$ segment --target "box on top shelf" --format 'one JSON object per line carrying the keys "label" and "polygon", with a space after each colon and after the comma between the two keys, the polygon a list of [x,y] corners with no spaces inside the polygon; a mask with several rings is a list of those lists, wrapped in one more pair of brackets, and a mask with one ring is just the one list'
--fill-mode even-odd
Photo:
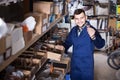
{"label": "box on top shelf", "polygon": [[25,14],[25,17],[33,16],[34,17],[36,22],[41,24],[42,25],[46,24],[47,22],[48,24],[47,14],[44,13],[32,12],[30,13]]}
{"label": "box on top shelf", "polygon": [[43,28],[43,26],[48,24],[48,19],[47,14],[43,13],[33,12],[31,13],[29,13],[25,14],[25,17],[32,16],[35,18],[36,22],[35,28],[34,31],[35,33],[40,34],[43,32],[42,26]]}
{"label": "box on top shelf", "polygon": [[11,50],[12,45],[11,44],[11,36],[9,35],[7,35],[3,37],[0,39],[0,64],[6,59],[10,57],[12,53]]}
{"label": "box on top shelf", "polygon": [[0,41],[0,46],[1,44],[0,49],[0,54],[1,54],[5,53],[7,49],[11,47],[11,35],[7,34],[7,35],[1,38]]}
{"label": "box on top shelf", "polygon": [[100,4],[96,4],[95,7],[95,15],[109,15],[109,4],[107,3],[98,3]]}
{"label": "box on top shelf", "polygon": [[22,27],[16,27],[15,24],[11,23],[7,23],[8,29],[8,34],[0,39],[0,46],[1,44],[0,49],[0,53],[3,57],[4,60],[8,59],[11,55],[13,55],[23,48],[24,48],[25,45],[23,35]]}
{"label": "box on top shelf", "polygon": [[9,35],[10,33],[11,37],[12,42],[11,40],[12,50],[12,55],[14,55],[15,54],[23,48],[24,48],[25,44],[23,35],[23,31],[22,27],[18,26],[19,23],[8,23],[9,28],[10,32]]}
{"label": "box on top shelf", "polygon": [[52,14],[53,12],[53,2],[40,1],[37,1],[33,3],[33,12],[40,12],[48,14]]}
{"label": "box on top shelf", "polygon": [[15,28],[12,33],[11,36],[12,34],[12,54],[14,55],[15,54],[23,48],[24,48],[25,44],[24,40],[23,35],[22,27],[17,27],[19,28]]}
{"label": "box on top shelf", "polygon": [[33,31],[26,31],[28,32],[23,32],[24,42],[25,40],[25,45],[27,45],[28,44],[30,40],[32,40],[33,35]]}
{"label": "box on top shelf", "polygon": [[54,14],[62,14],[63,6],[63,2],[57,2],[55,3],[54,4],[54,10],[53,8]]}
{"label": "box on top shelf", "polygon": [[0,54],[3,54],[5,52],[6,48],[6,38],[4,37],[3,36],[0,40]]}

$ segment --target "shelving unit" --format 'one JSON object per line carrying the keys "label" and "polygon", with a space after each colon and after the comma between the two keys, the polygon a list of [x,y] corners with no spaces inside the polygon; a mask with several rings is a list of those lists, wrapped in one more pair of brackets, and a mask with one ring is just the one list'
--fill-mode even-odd
{"label": "shelving unit", "polygon": [[0,5],[6,5],[6,6],[11,4],[9,3],[16,3],[24,0],[1,0],[0,3]]}
{"label": "shelving unit", "polygon": [[57,19],[53,22],[52,22],[47,30],[40,35],[36,34],[34,34],[32,40],[29,42],[28,43],[25,47],[14,55],[13,55],[2,63],[1,65],[0,63],[0,72],[4,69],[11,63],[21,54],[27,49],[31,46],[38,40],[46,33],[55,25],[61,20],[63,19],[66,14],[67,16],[67,13],[65,13],[65,14],[61,16],[61,17]]}

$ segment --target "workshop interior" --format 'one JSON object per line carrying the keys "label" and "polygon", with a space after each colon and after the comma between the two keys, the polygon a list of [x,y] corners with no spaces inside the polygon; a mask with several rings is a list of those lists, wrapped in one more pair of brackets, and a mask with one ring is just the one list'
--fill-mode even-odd
{"label": "workshop interior", "polygon": [[120,0],[0,0],[0,80],[71,80],[70,77],[70,68],[71,68],[70,64],[73,50],[73,46],[72,46],[67,50],[68,54],[65,53],[65,49],[63,45],[63,44],[71,30],[74,26],[76,26],[74,19],[74,11],[77,9],[83,9],[85,12],[91,25],[96,29],[97,29],[101,36],[105,41],[105,43],[104,47],[100,49],[96,48],[94,50],[94,55],[93,53],[94,61],[94,80],[120,80]]}

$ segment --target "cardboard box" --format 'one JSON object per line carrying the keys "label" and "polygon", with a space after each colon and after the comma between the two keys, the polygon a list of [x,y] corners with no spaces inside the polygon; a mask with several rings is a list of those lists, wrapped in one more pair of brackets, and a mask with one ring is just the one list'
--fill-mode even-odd
{"label": "cardboard box", "polygon": [[23,33],[25,44],[25,45],[29,43],[29,42],[32,38],[33,34],[33,31],[27,31],[29,32],[25,32]]}
{"label": "cardboard box", "polygon": [[63,6],[64,5],[60,2],[56,2],[55,4],[54,2],[54,14],[62,14]]}
{"label": "cardboard box", "polygon": [[6,37],[2,37],[0,40],[0,54],[3,54],[5,52],[6,48]]}
{"label": "cardboard box", "polygon": [[53,2],[40,1],[36,1],[38,2],[34,2],[33,5],[33,12],[39,12],[42,13],[40,12],[47,14],[52,14],[53,12]]}
{"label": "cardboard box", "polygon": [[11,35],[7,35],[3,37],[0,39],[0,54],[7,52],[6,51],[6,49],[10,48],[12,46],[11,41],[12,43],[11,39]]}
{"label": "cardboard box", "polygon": [[[109,4],[107,3],[100,3],[99,5],[95,5],[95,15],[109,15]],[[91,11],[93,12],[92,9]]]}
{"label": "cardboard box", "polygon": [[48,21],[47,14],[43,13],[34,12],[30,13],[25,14],[25,18],[31,16],[33,16],[35,19],[37,23],[35,24],[39,24],[43,25],[47,23],[48,23]]}
{"label": "cardboard box", "polygon": [[4,54],[4,58],[5,60],[9,58],[10,56],[11,58],[12,52],[12,48],[10,47],[11,48],[7,48],[5,53]]}
{"label": "cardboard box", "polygon": [[0,54],[0,63],[1,65],[4,61],[4,55],[2,54]]}
{"label": "cardboard box", "polygon": [[[25,16],[25,17],[32,16],[35,18],[36,22],[35,28],[34,32],[38,34],[41,34],[43,31],[44,33],[44,31],[43,27],[47,25],[48,21],[48,19],[47,14],[35,12],[31,13],[27,13]],[[46,29],[45,28],[45,30],[46,30]]]}
{"label": "cardboard box", "polygon": [[62,58],[61,61],[61,63],[66,65],[65,72],[66,70],[66,73],[70,71],[70,61],[71,61],[69,57],[65,57],[67,58]]}
{"label": "cardboard box", "polygon": [[67,3],[70,3],[72,1],[70,0],[66,0]]}
{"label": "cardboard box", "polygon": [[45,24],[41,26],[41,24],[37,24],[35,27],[35,28],[34,32],[38,34],[41,34],[47,30],[47,24]]}
{"label": "cardboard box", "polygon": [[59,53],[58,53],[47,51],[47,58],[53,60],[60,61],[61,60],[61,56],[63,56]]}
{"label": "cardboard box", "polygon": [[69,72],[70,68],[70,58],[61,58],[61,61],[57,62],[59,61],[54,62],[53,65],[55,68],[59,68],[64,69],[64,73],[65,73]]}
{"label": "cardboard box", "polygon": [[12,32],[11,34],[12,42],[12,55],[14,55],[15,54],[23,48],[24,48],[25,44],[23,36],[23,32],[22,27],[15,27]]}
{"label": "cardboard box", "polygon": [[41,34],[47,30],[47,29],[46,25],[40,26],[40,24],[36,25],[34,32],[38,34]]}
{"label": "cardboard box", "polygon": [[12,44],[12,39],[11,34],[7,34],[9,35],[6,35],[6,49],[11,48]]}

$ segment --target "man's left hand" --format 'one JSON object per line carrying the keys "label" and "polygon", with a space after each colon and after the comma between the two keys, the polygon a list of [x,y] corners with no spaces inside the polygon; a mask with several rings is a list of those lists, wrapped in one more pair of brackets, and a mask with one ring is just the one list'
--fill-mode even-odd
{"label": "man's left hand", "polygon": [[90,37],[93,38],[95,35],[95,30],[89,26],[87,26],[87,30]]}

